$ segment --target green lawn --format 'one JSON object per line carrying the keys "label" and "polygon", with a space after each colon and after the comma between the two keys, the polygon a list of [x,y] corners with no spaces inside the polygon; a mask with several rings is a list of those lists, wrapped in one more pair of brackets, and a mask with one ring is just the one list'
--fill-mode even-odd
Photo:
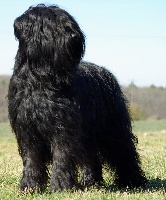
{"label": "green lawn", "polygon": [[162,132],[166,131],[166,120],[160,120],[152,121],[154,120],[150,121],[152,120],[148,121],[135,121],[133,124],[133,128],[134,132],[138,132],[142,133],[149,132]]}
{"label": "green lawn", "polygon": [[147,175],[150,181],[146,188],[133,191],[124,191],[116,190],[112,182],[111,176],[107,172],[106,170],[103,170],[104,176],[106,183],[106,187],[97,188],[90,188],[89,190],[72,192],[70,191],[57,192],[54,194],[49,194],[47,189],[44,194],[21,194],[18,187],[21,176],[22,170],[22,163],[17,151],[17,145],[14,136],[11,132],[10,128],[8,124],[0,124],[0,200],[7,200],[5,199],[14,200],[20,199],[24,200],[28,200],[32,199],[39,200],[47,200],[51,199],[64,200],[77,200],[81,199],[86,200],[138,200],[166,200],[166,193],[165,195],[166,187],[166,121],[163,120],[159,121],[140,121],[134,123],[134,132],[137,134],[139,141],[138,149],[142,159],[143,168]]}

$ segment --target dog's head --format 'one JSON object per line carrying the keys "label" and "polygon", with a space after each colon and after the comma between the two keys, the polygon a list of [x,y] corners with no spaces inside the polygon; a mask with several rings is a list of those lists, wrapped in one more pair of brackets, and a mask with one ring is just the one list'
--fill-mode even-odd
{"label": "dog's head", "polygon": [[15,20],[14,25],[14,32],[16,37],[19,41],[19,56],[26,62],[43,62],[48,64],[56,68],[71,68],[77,66],[84,54],[85,46],[85,40],[84,35],[79,26],[72,16],[67,12],[61,9],[57,6],[46,6],[41,4],[35,7],[31,7],[23,14]]}

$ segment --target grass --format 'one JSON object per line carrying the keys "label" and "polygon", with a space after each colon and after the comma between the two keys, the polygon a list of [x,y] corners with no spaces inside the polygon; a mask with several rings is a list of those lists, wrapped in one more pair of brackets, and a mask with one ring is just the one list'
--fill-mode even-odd
{"label": "grass", "polygon": [[145,172],[149,178],[149,183],[146,188],[137,190],[129,191],[124,191],[116,190],[111,180],[111,175],[105,170],[103,170],[104,176],[106,183],[106,187],[95,187],[88,190],[82,191],[69,191],[57,192],[54,194],[49,194],[48,189],[42,194],[21,194],[18,189],[22,171],[22,163],[17,151],[17,145],[14,136],[11,132],[10,128],[8,124],[0,124],[0,200],[14,200],[19,199],[24,200],[53,200],[79,200],[83,199],[90,200],[141,200],[139,199],[148,200],[166,200],[166,193],[165,195],[166,188],[166,164],[165,160],[166,154],[166,121],[163,120],[159,121],[140,121],[134,123],[134,132],[137,134],[139,141],[138,149],[142,159],[143,168]]}
{"label": "grass", "polygon": [[135,121],[133,124],[133,128],[134,132],[138,132],[142,133],[145,132],[143,133],[148,132],[162,132],[166,131],[166,120],[150,120],[148,121]]}

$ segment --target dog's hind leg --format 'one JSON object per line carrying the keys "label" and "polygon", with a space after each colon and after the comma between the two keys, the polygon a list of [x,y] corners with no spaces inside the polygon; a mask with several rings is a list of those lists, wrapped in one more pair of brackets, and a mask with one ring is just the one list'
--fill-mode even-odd
{"label": "dog's hind leg", "polygon": [[102,175],[102,167],[97,161],[96,163],[92,163],[91,167],[90,165],[88,166],[84,166],[82,170],[82,175],[81,180],[80,182],[83,187],[88,187],[94,185],[100,185],[103,180]]}
{"label": "dog's hind leg", "polygon": [[[82,169],[81,181],[80,182],[83,187],[88,187],[94,185],[99,185],[101,184],[103,180],[102,173],[102,165],[101,161],[98,157],[97,153],[95,151],[93,152],[92,150],[96,149],[95,148],[91,148],[91,152],[91,153],[88,153],[89,161],[89,163],[85,164]],[[92,151],[93,153],[92,155]]]}
{"label": "dog's hind leg", "polygon": [[135,148],[132,143],[132,142],[124,140],[124,142],[121,137],[121,140],[113,143],[107,143],[105,140],[104,144],[106,149],[102,150],[102,152],[103,156],[110,167],[114,170],[115,170],[115,183],[116,183],[118,187],[131,187],[129,188],[144,186],[147,180],[140,166],[140,162],[138,153],[137,153]]}
{"label": "dog's hind leg", "polygon": [[108,85],[103,85],[105,88],[103,95],[103,100],[102,105],[106,105],[100,110],[100,116],[98,113],[97,117],[102,120],[102,124],[100,128],[101,132],[98,136],[97,142],[101,153],[106,162],[115,170],[115,180],[118,186],[123,187],[137,187],[142,186],[146,183],[146,178],[144,173],[141,168],[140,156],[139,155],[136,148],[137,142],[138,142],[136,136],[132,132],[131,117],[130,119],[129,107],[128,103],[118,83],[114,77],[106,74],[104,79],[108,81]]}

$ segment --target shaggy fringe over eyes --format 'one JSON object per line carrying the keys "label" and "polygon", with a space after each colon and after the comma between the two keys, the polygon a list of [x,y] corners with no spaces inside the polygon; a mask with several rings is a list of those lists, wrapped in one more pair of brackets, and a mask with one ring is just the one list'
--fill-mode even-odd
{"label": "shaggy fringe over eyes", "polygon": [[65,11],[54,5],[46,7],[45,5],[41,4],[35,7],[31,7],[22,15],[15,20],[14,25],[14,32],[16,37],[19,41],[19,46],[22,50],[22,54],[24,54],[24,59],[35,62],[35,59],[38,63],[42,57],[42,63],[44,59],[45,62],[50,64],[56,67],[58,67],[57,65],[63,66],[64,69],[68,68],[72,66],[73,68],[78,65],[84,54],[85,48],[85,39],[84,35],[79,26],[72,16]]}

